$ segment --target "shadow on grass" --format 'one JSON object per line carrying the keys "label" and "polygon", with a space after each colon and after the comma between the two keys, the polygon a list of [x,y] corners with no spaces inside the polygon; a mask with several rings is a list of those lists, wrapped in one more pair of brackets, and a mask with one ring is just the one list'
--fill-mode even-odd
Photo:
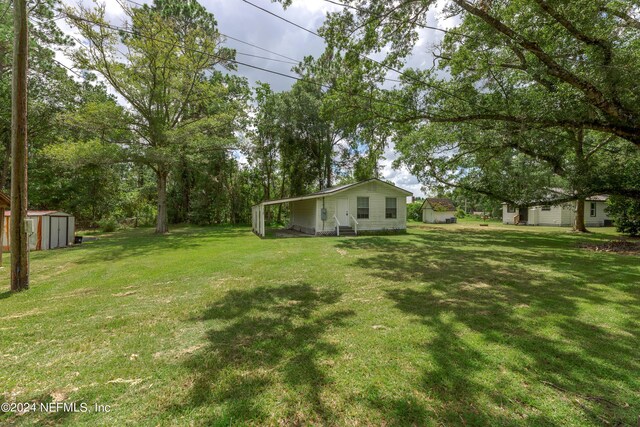
{"label": "shadow on grass", "polygon": [[[410,240],[366,238],[343,241],[337,246],[355,255],[354,266],[393,284],[385,293],[398,309],[424,327],[432,337],[418,345],[431,363],[426,364],[414,389],[430,398],[427,405],[410,394],[400,398],[374,395],[367,403],[395,425],[421,424],[430,419],[445,424],[504,425],[518,422],[517,413],[528,423],[554,424],[553,411],[556,404],[590,424],[625,425],[635,423],[640,409],[637,392],[640,363],[637,354],[640,345],[640,291],[637,259],[623,257],[598,259],[578,251],[573,237],[491,231],[487,232],[443,232],[412,236]],[[613,309],[630,320],[611,325],[607,318],[581,317],[585,306]],[[503,351],[505,356],[495,357],[495,351]],[[617,292],[612,297],[607,289]]]}
{"label": "shadow on grass", "polygon": [[208,227],[186,226],[175,226],[167,235],[156,235],[153,228],[143,228],[127,230],[99,236],[97,240],[66,248],[39,252],[38,257],[42,259],[58,256],[64,251],[82,251],[87,254],[76,261],[78,263],[93,263],[97,261],[112,261],[131,257],[152,255],[159,252],[194,249],[203,246],[207,241],[218,240],[232,242],[231,238],[245,235],[249,233],[248,229],[228,226],[212,226]]}
{"label": "shadow on grass", "polygon": [[[314,423],[327,424],[333,416],[323,402],[322,393],[331,381],[320,367],[323,359],[335,357],[340,348],[322,338],[330,328],[340,327],[353,312],[333,309],[332,305],[338,302],[341,294],[333,290],[318,288],[303,283],[230,291],[219,301],[208,308],[198,320],[215,324],[207,333],[209,344],[186,363],[196,374],[190,391],[189,402],[178,410],[190,411],[196,408],[209,408],[208,419],[203,425],[227,425],[238,422],[260,423],[267,420],[270,407],[269,396],[285,406],[286,419],[278,421],[285,424]],[[299,407],[310,408],[310,412],[305,411],[303,420],[299,419]],[[210,407],[215,407],[216,414],[210,414]]]}

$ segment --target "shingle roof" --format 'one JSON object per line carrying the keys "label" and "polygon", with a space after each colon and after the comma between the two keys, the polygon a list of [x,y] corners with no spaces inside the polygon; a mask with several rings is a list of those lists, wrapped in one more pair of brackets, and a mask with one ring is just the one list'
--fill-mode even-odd
{"label": "shingle roof", "polygon": [[431,207],[435,210],[450,211],[455,211],[455,206],[451,200],[447,198],[426,198],[423,204],[423,208],[424,210],[424,205],[428,202]]}
{"label": "shingle roof", "polygon": [[375,178],[370,179],[358,182],[327,188],[323,190],[303,196],[264,201],[259,204],[269,205],[294,201],[310,199],[316,198],[340,192],[352,187],[358,186],[370,182],[379,182],[394,188],[394,189],[407,195],[412,195],[412,193],[397,186],[391,183]]}

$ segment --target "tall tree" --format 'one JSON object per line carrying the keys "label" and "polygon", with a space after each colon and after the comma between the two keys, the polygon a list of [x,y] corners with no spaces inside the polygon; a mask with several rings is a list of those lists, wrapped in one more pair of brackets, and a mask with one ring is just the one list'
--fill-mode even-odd
{"label": "tall tree", "polygon": [[211,117],[209,105],[221,98],[227,89],[220,81],[210,78],[217,65],[231,69],[234,51],[221,46],[222,40],[214,17],[195,0],[157,0],[151,6],[131,7],[125,2],[120,3],[129,21],[125,29],[116,28],[106,21],[104,4],[92,10],[81,6],[66,9],[66,14],[89,44],[76,51],[74,57],[80,67],[98,72],[128,102],[134,121],[134,129],[140,139],[131,148],[132,158],[155,171],[157,183],[157,214],[156,233],[168,232],[167,201],[167,184],[170,171],[180,155],[180,149],[192,141],[185,133],[215,135],[219,128],[233,122],[235,115],[228,117]]}
{"label": "tall tree", "polygon": [[[495,166],[495,159],[503,159],[502,169],[508,168],[509,153],[517,152],[556,171],[558,163],[564,167],[563,177],[567,183],[577,183],[591,167],[584,166],[625,144],[636,149],[640,147],[640,100],[635,86],[640,76],[640,9],[634,1],[581,0],[566,2],[555,0],[482,1],[450,0],[444,2],[444,15],[459,22],[452,28],[435,28],[427,17],[437,6],[436,1],[402,2],[347,0],[345,10],[330,15],[320,33],[328,39],[328,49],[320,60],[333,57],[351,72],[341,74],[331,95],[336,112],[362,122],[369,120],[392,124],[397,142],[412,134],[411,143],[404,143],[405,158],[413,162],[408,165],[422,171],[428,162],[435,166],[427,171],[432,178],[446,157],[465,161],[466,167],[449,168],[460,173],[473,173],[484,165],[472,162],[484,159]],[[640,197],[638,187],[623,185],[630,180],[608,177],[592,181],[603,185],[569,185],[557,200],[565,199],[567,193],[578,199],[600,192]],[[432,46],[434,67],[406,68],[397,73],[413,54],[421,55],[420,38],[444,33],[444,38]],[[581,153],[575,135],[584,135],[585,146],[595,140],[595,145]],[[379,85],[389,76],[401,80],[395,87]],[[462,136],[466,148],[456,143],[450,134]],[[382,51],[386,55],[375,61],[366,56]],[[440,144],[435,140],[437,134],[446,136]],[[556,150],[554,144],[560,140],[562,150]],[[607,177],[610,170],[598,168]],[[434,159],[433,152],[441,153],[439,159]]]}

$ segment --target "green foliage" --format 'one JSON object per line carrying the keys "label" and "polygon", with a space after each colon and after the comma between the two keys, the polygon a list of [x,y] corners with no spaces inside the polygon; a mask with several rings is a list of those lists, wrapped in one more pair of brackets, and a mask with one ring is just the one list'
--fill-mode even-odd
{"label": "green foliage", "polygon": [[[98,5],[93,10],[80,5],[65,8],[70,21],[89,42],[74,51],[74,58],[80,67],[100,73],[112,88],[130,104],[131,123],[137,134],[136,138],[121,144],[131,162],[151,168],[156,173],[158,210],[156,232],[163,233],[167,231],[167,217],[166,192],[169,175],[178,164],[207,151],[224,149],[235,142],[234,133],[242,123],[248,91],[244,80],[225,76],[216,67],[233,69],[234,51],[223,46],[214,17],[196,1],[159,0],[149,6],[133,7],[125,3],[121,4],[132,31],[118,31],[107,24],[105,5]],[[121,46],[125,46],[127,54],[121,55]]]}
{"label": "green foliage", "polygon": [[465,218],[466,216],[466,214],[462,208],[458,208],[455,213],[455,217],[458,218]]}
{"label": "green foliage", "polygon": [[407,206],[407,220],[410,221],[422,221],[422,212],[421,208],[424,202],[420,201],[415,201],[417,202],[408,203]]}
{"label": "green foliage", "polygon": [[617,231],[634,236],[640,235],[640,199],[634,199],[614,196],[609,198],[607,210],[608,214],[613,218]]}
{"label": "green foliage", "polygon": [[116,219],[111,217],[107,217],[98,221],[98,225],[103,232],[113,232],[117,230],[119,225]]}
{"label": "green foliage", "polygon": [[[640,76],[640,25],[636,1],[583,0],[563,2],[525,0],[503,1],[390,2],[385,0],[345,0],[348,6],[329,16],[321,31],[328,41],[325,53],[313,63],[326,71],[334,89],[328,93],[332,113],[353,123],[366,123],[389,128],[400,153],[399,164],[405,164],[424,184],[463,188],[498,200],[525,203],[563,197],[549,194],[552,188],[564,189],[564,198],[605,193],[640,197],[638,187],[629,184],[628,175],[635,173],[633,168],[607,167],[621,160],[637,162],[640,155],[640,100],[636,86]],[[432,26],[431,15],[440,6],[456,25],[442,30],[445,35],[432,46],[435,67],[412,69],[403,68],[422,41],[424,26]],[[404,70],[397,85],[381,85],[391,68]],[[618,154],[623,151],[630,155],[626,160]],[[376,55],[377,61],[368,60],[366,55]]]}

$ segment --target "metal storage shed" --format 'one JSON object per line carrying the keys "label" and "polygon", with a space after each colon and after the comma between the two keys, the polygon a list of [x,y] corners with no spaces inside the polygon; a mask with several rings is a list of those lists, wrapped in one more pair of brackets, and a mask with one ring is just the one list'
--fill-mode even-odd
{"label": "metal storage shed", "polygon": [[[34,211],[27,211],[27,219],[33,220],[33,232],[29,237],[29,244],[30,250],[45,250],[69,246],[68,245],[74,241],[75,227],[75,219],[72,215],[58,211]],[[10,211],[6,211],[4,215],[4,222],[2,244],[4,250],[9,250],[10,242]]]}

